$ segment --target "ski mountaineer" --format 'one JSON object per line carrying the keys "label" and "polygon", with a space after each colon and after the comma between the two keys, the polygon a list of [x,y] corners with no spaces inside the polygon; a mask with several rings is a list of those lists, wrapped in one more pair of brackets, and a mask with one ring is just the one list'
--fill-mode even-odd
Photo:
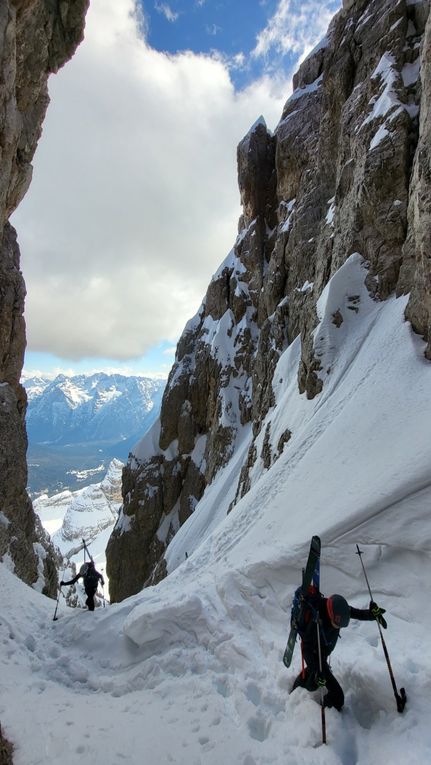
{"label": "ski mountaineer", "polygon": [[80,577],[83,577],[83,583],[87,597],[86,604],[90,612],[95,610],[94,596],[96,592],[99,580],[101,581],[102,586],[104,586],[104,580],[102,575],[95,569],[95,565],[93,561],[84,564],[84,565],[76,576],[71,580],[67,582],[63,581],[60,581],[60,587],[75,584]]}
{"label": "ski mountaineer", "polygon": [[[306,664],[305,671],[300,673],[293,684],[292,691],[298,687],[303,687],[310,691],[314,691],[322,687],[326,687],[327,693],[324,698],[323,705],[329,708],[333,707],[341,712],[344,702],[344,694],[340,685],[332,673],[327,659],[334,649],[338,640],[341,628],[347,627],[351,618],[363,621],[372,621],[377,620],[382,627],[386,629],[387,624],[383,616],[385,609],[379,607],[374,601],[370,601],[369,609],[358,609],[350,606],[344,597],[337,593],[327,598],[322,595],[315,607],[317,611],[315,618],[310,620],[302,636],[302,643],[303,657]],[[316,623],[316,617],[319,625],[322,672],[319,671],[319,650]]]}

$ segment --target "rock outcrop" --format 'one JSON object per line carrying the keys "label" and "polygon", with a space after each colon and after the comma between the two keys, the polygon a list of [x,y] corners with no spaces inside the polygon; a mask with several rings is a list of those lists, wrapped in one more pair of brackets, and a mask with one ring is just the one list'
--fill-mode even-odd
{"label": "rock outcrop", "polygon": [[419,123],[419,136],[413,166],[413,172],[410,185],[407,234],[403,250],[403,263],[398,287],[398,291],[410,292],[410,298],[406,313],[406,317],[418,333],[423,335],[427,341],[426,358],[431,361],[431,197],[430,193],[431,179],[431,26],[429,18],[423,40],[423,47],[420,62],[421,104]]}
{"label": "rock outcrop", "polygon": [[43,0],[3,0],[0,9],[0,67],[2,87],[0,93],[0,152],[1,162],[0,185],[0,558],[9,560],[12,568],[27,583],[37,585],[45,594],[54,595],[57,579],[52,549],[46,539],[37,532],[35,515],[26,491],[27,473],[26,458],[27,440],[25,426],[26,396],[20,382],[25,345],[24,301],[25,285],[19,266],[20,256],[15,231],[8,221],[27,190],[31,180],[31,163],[41,132],[41,127],[49,101],[47,83],[50,73],[56,72],[72,55],[83,36],[84,20],[89,0],[63,0],[57,3],[48,3]]}
{"label": "rock outcrop", "polygon": [[[164,396],[160,420],[131,456],[124,473],[123,507],[106,552],[112,600],[120,600],[167,574],[163,552],[180,525],[190,516],[219,471],[247,443],[229,508],[250,489],[257,464],[265,471],[278,457],[293,434],[288,427],[279,439],[277,450],[271,447],[271,423],[261,426],[274,401],[274,373],[281,354],[299,335],[301,342],[301,360],[297,382],[300,392],[311,399],[319,394],[330,368],[314,331],[318,322],[316,305],[327,283],[355,252],[368,264],[367,289],[376,302],[395,294],[410,293],[406,317],[427,343],[426,358],[430,358],[431,283],[430,234],[431,177],[430,156],[431,21],[428,1],[392,0],[349,0],[333,19],[326,37],[303,63],[294,78],[294,88],[273,136],[260,118],[238,147],[238,173],[243,213],[235,246],[214,276],[198,314],[188,323],[180,340]],[[335,329],[346,321],[345,311],[358,312],[359,295],[353,290],[332,317]]]}
{"label": "rock outcrop", "polygon": [[13,748],[12,746],[3,734],[0,725],[0,765],[12,765],[13,759],[12,761]]}

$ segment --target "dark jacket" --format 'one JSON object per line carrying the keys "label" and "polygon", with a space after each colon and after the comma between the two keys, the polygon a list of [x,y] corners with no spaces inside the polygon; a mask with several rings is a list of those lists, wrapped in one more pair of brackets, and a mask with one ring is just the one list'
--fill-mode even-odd
{"label": "dark jacket", "polygon": [[83,581],[84,587],[86,591],[91,591],[95,592],[97,588],[99,580],[100,580],[103,587],[104,583],[103,576],[95,569],[94,564],[92,565],[89,564],[86,569],[85,573],[78,572],[78,574],[71,580],[67,582],[63,582],[63,585],[72,585],[76,583],[79,578],[83,577]]}
{"label": "dark jacket", "polygon": [[[340,630],[333,626],[327,612],[327,598],[323,597],[318,607],[320,639],[322,658],[322,669],[324,670],[328,666],[327,659],[334,649],[338,640],[340,634]],[[317,634],[317,623],[313,619],[308,625],[303,636],[303,653],[305,662],[312,673],[319,671],[318,641]],[[350,612],[351,618],[364,621],[372,621],[374,618],[369,609],[358,609],[350,606]]]}

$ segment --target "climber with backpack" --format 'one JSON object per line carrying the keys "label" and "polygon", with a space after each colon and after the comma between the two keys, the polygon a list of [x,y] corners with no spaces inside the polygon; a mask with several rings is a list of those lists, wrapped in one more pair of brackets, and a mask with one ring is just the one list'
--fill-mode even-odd
{"label": "climber with backpack", "polygon": [[358,609],[350,605],[342,595],[335,594],[327,598],[311,586],[308,594],[302,595],[300,587],[296,592],[297,604],[295,613],[295,599],[292,611],[292,620],[296,620],[295,628],[301,639],[303,661],[305,665],[293,684],[292,691],[301,686],[311,692],[325,687],[327,691],[323,701],[325,707],[341,710],[344,703],[344,692],[332,672],[327,659],[334,649],[340,635],[340,629],[348,626],[351,618],[363,621],[377,621],[386,630],[387,624],[383,616],[386,611],[371,600],[368,609]]}
{"label": "climber with backpack", "polygon": [[103,588],[104,584],[104,580],[102,575],[97,571],[93,560],[90,561],[82,565],[77,575],[71,580],[66,582],[64,581],[60,581],[60,587],[75,584],[79,578],[83,577],[83,583],[87,597],[86,604],[90,612],[95,610],[94,596],[96,592],[99,580],[100,580]]}

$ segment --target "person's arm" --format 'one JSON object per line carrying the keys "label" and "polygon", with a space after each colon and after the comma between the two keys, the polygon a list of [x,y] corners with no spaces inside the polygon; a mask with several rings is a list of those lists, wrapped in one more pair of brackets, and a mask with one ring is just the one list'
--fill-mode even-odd
{"label": "person's arm", "polygon": [[370,621],[377,620],[381,626],[386,629],[387,625],[386,621],[383,616],[385,609],[379,607],[374,601],[370,601],[370,605],[368,609],[358,609],[352,606],[350,608],[351,618],[363,621]]}
{"label": "person's arm", "polygon": [[375,620],[369,608],[367,609],[360,609],[350,606],[350,610],[351,618],[363,621],[370,621]]}
{"label": "person's arm", "polygon": [[67,581],[60,581],[60,587],[63,586],[71,585],[75,584],[78,579],[79,579],[81,575],[79,572],[72,580],[65,582]]}

